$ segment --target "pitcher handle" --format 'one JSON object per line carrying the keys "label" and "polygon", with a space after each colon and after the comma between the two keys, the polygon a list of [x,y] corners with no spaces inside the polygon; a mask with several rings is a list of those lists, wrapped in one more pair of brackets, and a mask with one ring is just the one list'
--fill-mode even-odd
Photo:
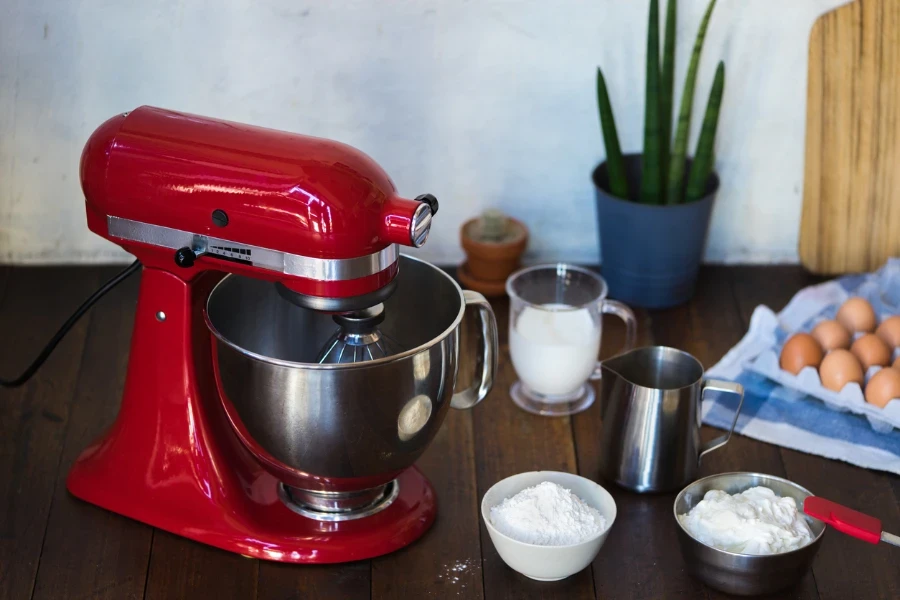
{"label": "pitcher handle", "polygon": [[[615,354],[620,354],[633,348],[636,341],[636,329],[637,323],[635,315],[628,306],[620,302],[612,300],[604,300],[601,306],[601,313],[606,314],[612,314],[618,317],[625,323],[626,329],[625,343],[621,349]],[[602,375],[601,364],[602,363],[598,362],[590,378],[595,381],[601,379]]]}
{"label": "pitcher handle", "polygon": [[479,335],[475,374],[472,384],[468,389],[455,393],[451,400],[451,407],[458,409],[468,409],[473,407],[485,398],[493,386],[495,374],[498,368],[498,351],[499,347],[497,321],[491,306],[484,296],[474,291],[463,290],[466,307],[475,307],[478,321]]}
{"label": "pitcher handle", "polygon": [[701,389],[701,404],[707,390],[717,391],[736,394],[739,396],[739,402],[730,428],[728,432],[711,440],[702,446],[701,451],[698,457],[698,465],[702,460],[703,456],[727,444],[733,433],[741,410],[744,397],[744,390],[742,385],[737,383],[711,379],[703,381]]}

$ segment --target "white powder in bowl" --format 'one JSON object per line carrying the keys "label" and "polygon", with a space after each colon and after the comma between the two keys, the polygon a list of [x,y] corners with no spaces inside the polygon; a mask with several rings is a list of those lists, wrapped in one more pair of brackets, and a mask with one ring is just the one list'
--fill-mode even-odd
{"label": "white powder in bowl", "polygon": [[759,486],[734,495],[718,490],[709,490],[698,504],[686,514],[677,517],[682,526],[698,541],[722,550],[741,554],[768,555],[792,551],[809,544],[814,538],[804,517],[793,498],[777,496],[770,488]]}
{"label": "white powder in bowl", "polygon": [[606,519],[595,509],[569,490],[551,482],[543,482],[535,486],[527,488],[498,504],[490,509],[490,519],[493,526],[502,533],[518,541],[543,546],[562,546],[580,543],[596,536],[605,530],[607,525]]}

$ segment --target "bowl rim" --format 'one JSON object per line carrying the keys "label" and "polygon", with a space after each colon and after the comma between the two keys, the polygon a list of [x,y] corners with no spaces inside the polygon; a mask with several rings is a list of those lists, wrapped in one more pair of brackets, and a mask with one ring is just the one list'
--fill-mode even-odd
{"label": "bowl rim", "polygon": [[[731,471],[706,476],[689,483],[677,494],[673,502],[673,515],[677,525],[689,538],[705,547],[729,556],[761,559],[786,556],[803,551],[819,543],[827,530],[827,526],[823,526],[822,530],[807,544],[791,551],[768,555],[731,552],[708,544],[696,538],[683,526],[678,518],[677,507],[679,501],[688,489],[701,482],[726,476],[741,475],[751,477],[764,477],[789,485],[810,496],[815,496],[812,492],[800,485],[785,478],[760,472],[742,471]],[[806,514],[801,505],[798,512],[808,519],[819,520]]]}
{"label": "bowl rim", "polygon": [[403,260],[413,261],[431,268],[453,286],[458,294],[460,304],[458,312],[452,323],[440,334],[428,341],[408,350],[373,360],[353,363],[327,364],[298,362],[267,356],[247,349],[224,335],[212,320],[209,308],[216,293],[233,279],[249,278],[248,276],[228,273],[213,286],[202,305],[202,315],[209,332],[216,340],[238,353],[254,361],[278,367],[315,371],[360,370],[378,367],[387,364],[404,360],[425,351],[438,344],[451,335],[459,326],[466,312],[467,304],[464,292],[457,281],[446,271],[423,259],[401,253],[398,257],[398,265]]}
{"label": "bowl rim", "polygon": [[[563,471],[545,470],[527,471],[514,474],[499,480],[486,490],[482,497],[480,510],[482,518],[490,533],[497,535],[516,544],[526,547],[544,549],[568,549],[590,544],[608,533],[615,522],[618,512],[618,507],[611,493],[596,481],[578,474]],[[555,475],[559,474],[584,480],[594,485],[607,494],[612,502],[614,513],[610,519],[606,514],[601,515],[608,520],[604,529],[588,539],[574,544],[558,545],[546,545],[534,544],[515,539],[498,530],[491,522],[488,512],[491,507],[486,507],[486,500],[489,493],[496,487],[507,480],[525,475],[535,474],[538,473]],[[597,507],[590,504],[593,509],[600,511]],[[576,494],[581,500],[587,503],[587,501]]]}

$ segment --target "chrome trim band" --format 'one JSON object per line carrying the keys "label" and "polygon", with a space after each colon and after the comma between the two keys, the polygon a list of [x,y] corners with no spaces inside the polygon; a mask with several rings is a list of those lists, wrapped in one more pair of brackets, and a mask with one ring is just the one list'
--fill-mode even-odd
{"label": "chrome trim band", "polygon": [[182,248],[203,249],[203,255],[211,255],[244,262],[260,268],[317,281],[342,281],[356,279],[381,272],[396,263],[399,258],[398,246],[393,244],[376,253],[360,257],[344,259],[324,259],[291,254],[194,233],[112,216],[107,216],[108,234],[115,238],[143,243],[176,250]]}

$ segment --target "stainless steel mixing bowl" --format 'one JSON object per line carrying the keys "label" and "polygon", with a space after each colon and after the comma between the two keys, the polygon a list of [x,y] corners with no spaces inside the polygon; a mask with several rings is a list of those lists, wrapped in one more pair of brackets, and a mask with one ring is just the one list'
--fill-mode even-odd
{"label": "stainless steel mixing bowl", "polygon": [[732,553],[709,546],[695,539],[683,527],[676,517],[690,511],[709,490],[721,490],[733,495],[756,486],[764,486],[773,490],[778,496],[794,498],[801,511],[805,497],[812,495],[808,490],[783,478],[758,473],[737,472],[713,475],[698,480],[684,488],[675,499],[674,512],[679,542],[688,571],[709,586],[726,593],[737,595],[758,595],[772,593],[797,583],[808,570],[819,547],[825,530],[825,523],[806,516],[811,530],[815,537],[811,543],[794,551],[772,555],[755,555]]}
{"label": "stainless steel mixing bowl", "polygon": [[[235,276],[225,277],[209,295],[205,320],[213,336],[213,360],[221,402],[238,437],[265,467],[290,487],[330,493],[374,489],[387,483],[420,456],[439,429],[449,407],[470,408],[482,400],[492,387],[498,351],[496,320],[489,304],[480,294],[462,290],[448,274],[423,261],[402,256],[396,290],[384,304],[386,317],[379,327],[405,350],[392,356],[353,364],[315,364],[319,353],[337,327],[330,315],[298,307],[282,299],[271,282]],[[468,305],[475,308],[479,333],[474,380],[470,388],[454,393],[458,367],[460,325]]]}

